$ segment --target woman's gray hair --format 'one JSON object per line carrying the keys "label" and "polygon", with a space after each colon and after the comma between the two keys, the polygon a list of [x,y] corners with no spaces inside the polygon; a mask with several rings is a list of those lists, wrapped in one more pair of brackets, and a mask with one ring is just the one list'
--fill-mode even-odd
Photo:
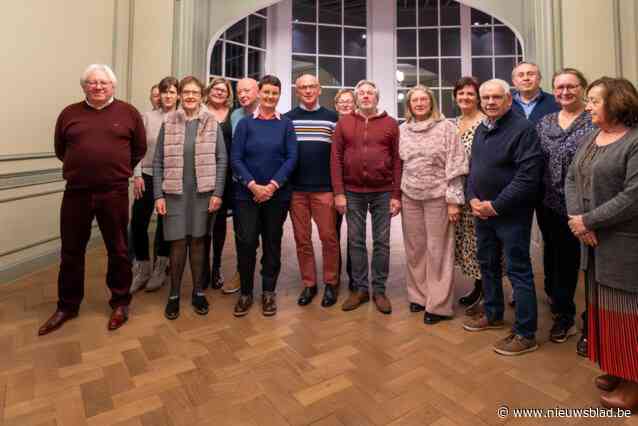
{"label": "woman's gray hair", "polygon": [[505,94],[510,94],[511,92],[511,88],[509,84],[504,80],[496,78],[485,81],[485,82],[482,83],[479,89],[479,95],[483,92],[484,88],[485,87],[489,85],[497,85],[503,88]]}
{"label": "woman's gray hair", "polygon": [[117,86],[117,79],[115,74],[109,66],[105,64],[90,64],[84,71],[81,76],[80,81],[82,87],[84,87],[86,82],[91,74],[96,71],[101,71],[105,73],[108,77],[112,84],[114,88]]}

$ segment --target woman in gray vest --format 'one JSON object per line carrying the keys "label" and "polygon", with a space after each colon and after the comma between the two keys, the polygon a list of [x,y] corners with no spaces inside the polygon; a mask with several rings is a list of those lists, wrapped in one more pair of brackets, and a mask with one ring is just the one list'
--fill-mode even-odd
{"label": "woman in gray vest", "polygon": [[205,236],[210,232],[210,225],[222,202],[227,164],[227,156],[223,136],[215,119],[202,104],[203,84],[195,77],[189,76],[182,79],[179,85],[181,106],[177,111],[167,114],[159,134],[153,166],[153,177],[156,211],[164,217],[164,235],[166,240],[170,241],[171,289],[165,312],[167,318],[174,321],[179,315],[181,282],[188,250],[193,283],[192,304],[197,314],[204,315],[208,313],[209,305],[204,295],[201,282],[205,253]]}
{"label": "woman in gray vest", "polygon": [[638,274],[638,92],[628,80],[604,77],[590,84],[587,90],[587,110],[591,115],[591,122],[600,129],[585,137],[570,166],[565,185],[567,211],[570,219],[568,224],[572,232],[581,242],[581,269],[585,270],[586,291],[589,316],[588,355],[606,373],[596,379],[597,388],[602,389],[601,402],[606,408],[638,409],[638,282],[636,278]]}

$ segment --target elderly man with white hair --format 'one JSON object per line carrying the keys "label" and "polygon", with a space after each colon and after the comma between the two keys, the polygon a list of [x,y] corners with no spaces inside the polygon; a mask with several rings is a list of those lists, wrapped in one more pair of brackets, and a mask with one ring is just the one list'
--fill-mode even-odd
{"label": "elderly man with white hair", "polygon": [[396,216],[401,210],[401,182],[402,168],[398,149],[399,131],[397,121],[385,112],[378,110],[379,95],[376,83],[363,79],[355,87],[356,112],[339,118],[333,139],[331,162],[331,175],[336,209],[341,214],[345,213],[348,225],[348,241],[351,255],[353,290],[342,306],[343,311],[354,310],[369,300],[368,259],[366,243],[366,222],[368,210],[372,217],[373,254],[371,264],[371,281],[375,305],[382,314],[390,314],[392,310],[391,304],[385,293],[389,269],[391,217]]}
{"label": "elderly man with white hair", "polygon": [[537,326],[537,305],[530,256],[530,239],[533,211],[538,196],[543,166],[543,159],[537,134],[533,124],[511,109],[512,97],[508,83],[499,79],[493,79],[482,84],[480,88],[480,100],[486,118],[476,130],[472,146],[470,171],[467,183],[466,195],[476,219],[477,255],[483,279],[485,313],[469,320],[463,325],[467,331],[479,331],[504,328],[503,316],[504,312],[501,258],[504,253],[506,272],[512,284],[516,303],[514,324],[509,335],[494,345],[494,350],[501,355],[519,355],[536,350],[538,346],[535,337]]}
{"label": "elderly man with white hair", "polygon": [[105,64],[92,64],[83,72],[80,82],[86,98],[82,101],[69,105],[62,111],[57,120],[54,140],[56,156],[63,162],[63,176],[66,182],[60,213],[61,245],[61,261],[58,279],[58,300],[56,312],[39,328],[39,335],[47,334],[59,328],[67,321],[77,316],[84,293],[85,251],[90,237],[93,218],[97,220],[108,254],[108,269],[105,281],[111,292],[110,304],[112,311],[108,324],[108,330],[114,330],[122,326],[128,319],[128,308],[131,298],[130,289],[132,278],[131,264],[127,254],[127,228],[129,212],[128,185],[135,166],[144,156],[146,149],[145,129],[140,114],[132,105],[114,98],[117,81],[113,71]]}

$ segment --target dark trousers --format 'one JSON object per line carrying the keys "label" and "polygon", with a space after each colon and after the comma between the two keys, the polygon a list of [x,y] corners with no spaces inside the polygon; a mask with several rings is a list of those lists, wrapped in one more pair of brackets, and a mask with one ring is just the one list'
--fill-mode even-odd
{"label": "dark trousers", "polygon": [[281,267],[281,244],[283,233],[283,227],[289,208],[290,200],[271,200],[258,204],[251,200],[236,200],[235,205],[237,209],[236,216],[238,220],[237,227],[237,237],[239,268],[241,284],[241,295],[252,295],[254,284],[254,276],[256,264],[256,254],[260,235],[262,246],[261,272],[262,278],[262,290],[268,292],[275,292],[277,280]]}
{"label": "dark trousers", "polygon": [[[205,237],[205,263],[203,272],[204,276],[202,277],[204,286],[209,283],[211,279],[210,257],[212,251],[212,270],[221,269],[221,259],[227,235],[227,210],[231,207],[228,200],[225,195],[223,201],[221,208],[217,213],[213,222],[211,233]],[[237,242],[237,220],[234,213],[236,209],[233,207],[233,228],[235,236],[235,241],[236,253],[239,253]],[[237,271],[239,271],[239,256],[237,256]]]}
{"label": "dark trousers", "polygon": [[362,193],[346,192],[347,208],[348,238],[352,263],[352,274],[355,289],[367,292],[369,291],[368,269],[368,255],[366,243],[366,223],[368,211],[370,211],[372,219],[373,253],[371,264],[371,281],[373,292],[381,294],[385,293],[385,287],[389,271],[390,241],[390,227],[391,223],[390,206],[390,192]]}
{"label": "dark trousers", "polygon": [[545,290],[552,299],[552,313],[573,320],[576,312],[574,297],[578,281],[578,276],[580,261],[580,242],[572,233],[568,225],[568,218],[551,209],[545,207],[541,210],[537,210],[537,220],[544,240],[543,261],[545,277]]}
{"label": "dark trousers", "polygon": [[527,338],[533,337],[537,329],[537,304],[530,255],[530,241],[533,212],[530,208],[511,215],[493,217],[486,220],[475,219],[477,242],[477,258],[480,266],[485,297],[484,308],[489,320],[503,320],[504,306],[502,279],[502,267],[501,260],[504,253],[506,272],[512,284],[515,303],[515,322],[513,328],[514,333],[521,335]]}
{"label": "dark trousers", "polygon": [[[141,198],[134,201],[132,209],[131,230],[132,236],[133,250],[136,260],[141,261],[150,261],[149,248],[148,228],[154,209],[155,202],[153,191],[153,177],[147,174],[143,174],[145,189]],[[164,240],[163,225],[163,217],[158,214],[155,238],[155,255],[158,256],[168,257],[170,252],[170,244]]]}
{"label": "dark trousers", "polygon": [[[350,289],[353,289],[352,270],[349,241],[346,236],[346,270],[348,278],[348,285]],[[345,215],[337,213],[336,221],[337,235],[340,242],[341,240],[341,226],[343,222]],[[339,256],[339,282],[340,284],[340,279],[343,261],[343,256]]]}
{"label": "dark trousers", "polygon": [[129,304],[131,299],[130,288],[132,279],[131,264],[127,255],[128,190],[125,185],[124,188],[98,192],[87,190],[65,190],[62,201],[60,230],[61,234],[61,261],[58,281],[59,309],[68,312],[78,312],[84,293],[85,252],[90,237],[92,222],[95,218],[102,234],[108,255],[108,265],[106,282],[111,292],[110,304],[112,308]]}

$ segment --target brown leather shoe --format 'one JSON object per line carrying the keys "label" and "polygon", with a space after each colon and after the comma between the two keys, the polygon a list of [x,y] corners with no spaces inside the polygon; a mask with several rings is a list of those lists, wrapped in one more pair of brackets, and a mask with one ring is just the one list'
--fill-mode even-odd
{"label": "brown leather shoe", "polygon": [[78,312],[67,312],[57,309],[53,315],[39,328],[38,333],[39,336],[45,335],[54,331],[61,327],[65,322],[78,316]]}
{"label": "brown leather shoe", "polygon": [[119,306],[114,309],[111,315],[108,325],[108,330],[115,330],[121,327],[125,323],[127,322],[128,318],[128,306]]}
{"label": "brown leather shoe", "polygon": [[638,411],[638,383],[626,380],[622,380],[612,392],[604,392],[601,394],[600,401],[605,408],[610,408],[627,410],[631,410],[632,413]]}
{"label": "brown leather shoe", "polygon": [[369,293],[366,291],[358,290],[358,289],[350,293],[350,294],[342,306],[342,311],[349,311],[353,310],[357,308],[363,304],[369,302]]}
{"label": "brown leather shoe", "polygon": [[388,315],[386,314],[391,314],[392,310],[391,304],[389,300],[384,293],[374,293],[373,295],[373,299],[378,310],[382,313]]}
{"label": "brown leather shoe", "polygon": [[620,383],[622,380],[622,378],[611,375],[605,374],[600,376],[596,377],[595,382],[596,386],[600,389],[607,392],[613,391]]}

